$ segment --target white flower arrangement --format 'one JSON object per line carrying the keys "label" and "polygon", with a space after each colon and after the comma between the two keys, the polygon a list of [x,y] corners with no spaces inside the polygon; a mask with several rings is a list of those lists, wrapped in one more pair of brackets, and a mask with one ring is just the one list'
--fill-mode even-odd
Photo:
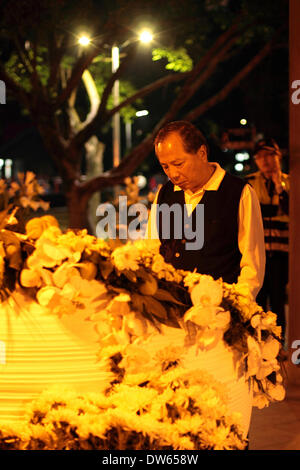
{"label": "white flower arrangement", "polygon": [[[160,330],[162,324],[184,329],[188,337],[192,328],[194,332],[193,339],[201,350],[209,349],[215,346],[218,341],[223,340],[230,346],[242,352],[242,363],[246,376],[257,383],[254,389],[254,401],[259,407],[284,396],[280,366],[277,358],[279,353],[281,329],[276,323],[276,315],[271,312],[265,312],[251,298],[247,285],[223,283],[221,279],[215,281],[211,276],[177,270],[171,265],[166,263],[159,252],[160,241],[156,240],[140,240],[113,248],[104,241],[88,235],[86,231],[62,233],[56,223],[44,229],[35,243],[35,251],[26,259],[26,264],[20,274],[20,282],[25,287],[36,287],[36,297],[38,302],[59,314],[72,312],[71,303],[82,302],[86,297],[97,298],[97,313],[92,313],[90,319],[95,322],[95,326],[99,334],[102,349],[110,346],[125,345],[144,340],[155,331]],[[35,218],[36,224],[44,222]]]}
{"label": "white flower arrangement", "polygon": [[[88,302],[91,307],[89,320],[93,322],[99,335],[99,360],[106,361],[115,378],[109,386],[107,397],[75,396],[73,392],[64,394],[64,405],[60,405],[61,392],[57,391],[42,396],[32,407],[28,417],[29,423],[19,431],[14,431],[14,445],[20,448],[37,448],[38,442],[45,448],[101,448],[106,445],[131,446],[134,441],[137,448],[216,449],[241,449],[245,444],[237,424],[239,418],[230,416],[226,410],[222,389],[203,370],[195,377],[183,368],[181,362],[181,347],[166,346],[149,352],[145,346],[149,337],[167,327],[180,329],[184,332],[187,344],[193,344],[203,351],[213,348],[221,340],[240,353],[240,367],[246,378],[253,383],[254,405],[261,408],[270,402],[283,399],[285,393],[278,359],[281,329],[276,324],[276,314],[265,312],[251,299],[247,286],[235,284],[227,284],[210,276],[178,270],[165,262],[159,251],[159,240],[140,240],[115,247],[82,231],[62,233],[54,219],[33,219],[27,227],[26,240],[34,246],[30,253],[24,253],[19,279],[21,288],[27,290],[44,308],[57,315],[71,314],[73,306]],[[13,431],[3,429],[0,435],[0,445],[6,446]],[[79,413],[78,402],[84,411]]]}
{"label": "white flower arrangement", "polygon": [[23,422],[18,425],[0,427],[0,449],[37,450],[88,450],[92,449],[103,450],[111,449],[125,450],[242,450],[246,444],[237,426],[238,416],[228,414],[226,403],[219,385],[212,377],[201,371],[196,376],[179,367],[175,367],[162,372],[160,367],[155,367],[146,385],[135,385],[125,379],[122,384],[117,384],[106,394],[91,394],[79,395],[73,390],[56,387],[47,390],[28,406]]}

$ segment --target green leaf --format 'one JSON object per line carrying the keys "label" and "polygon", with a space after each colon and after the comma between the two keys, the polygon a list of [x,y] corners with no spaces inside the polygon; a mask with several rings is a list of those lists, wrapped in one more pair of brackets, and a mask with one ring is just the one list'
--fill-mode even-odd
{"label": "green leaf", "polygon": [[168,318],[167,312],[164,306],[158,301],[152,297],[150,296],[144,296],[143,299],[144,304],[147,311],[158,318],[163,320],[167,320]]}
{"label": "green leaf", "polygon": [[133,272],[129,270],[124,270],[122,273],[126,276],[128,280],[134,283],[138,282],[137,281],[137,278],[134,272]]}
{"label": "green leaf", "polygon": [[160,301],[165,301],[174,303],[180,305],[184,306],[187,305],[183,303],[178,300],[169,292],[163,289],[158,289],[155,295],[154,294],[155,299],[159,300]]}
{"label": "green leaf", "polygon": [[101,272],[102,277],[106,280],[112,272],[114,268],[112,263],[109,261],[102,261],[102,259],[99,263],[99,267]]}
{"label": "green leaf", "polygon": [[187,72],[192,70],[193,66],[193,62],[191,58],[188,54],[186,49],[183,47],[176,49],[170,49],[172,48],[166,49],[154,49],[152,52],[152,60],[155,61],[163,59],[167,59],[167,63],[165,68],[169,70],[173,70],[177,72]]}

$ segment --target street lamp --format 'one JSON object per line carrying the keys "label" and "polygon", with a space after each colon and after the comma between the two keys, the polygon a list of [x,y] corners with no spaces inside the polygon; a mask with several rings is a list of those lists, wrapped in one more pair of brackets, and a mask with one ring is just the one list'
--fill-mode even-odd
{"label": "street lamp", "polygon": [[[116,167],[119,165],[120,161],[120,113],[118,112],[113,115],[113,166]],[[119,67],[119,48],[116,46],[112,46],[112,73],[115,73]],[[112,91],[113,95],[113,104],[116,108],[119,104],[120,89],[119,80],[115,80]]]}
{"label": "street lamp", "polygon": [[78,42],[80,45],[85,47],[89,45],[91,41],[91,39],[85,35],[83,35],[79,37]]}
{"label": "street lamp", "polygon": [[[118,112],[113,115],[113,166],[115,167],[120,164],[120,150],[121,146],[120,141],[120,113]],[[119,67],[119,47],[113,45],[112,50],[112,72],[114,74]],[[115,80],[113,88],[113,104],[116,108],[119,104],[120,88],[119,84],[119,80]],[[153,38],[152,33],[148,30],[144,28],[139,35],[139,40],[146,44],[151,42]],[[127,133],[129,136],[129,129],[127,129]],[[131,140],[131,136],[126,138]]]}
{"label": "street lamp", "polygon": [[139,36],[140,41],[144,43],[148,43],[152,41],[153,37],[153,36],[150,30],[145,29],[143,30],[142,30]]}
{"label": "street lamp", "polygon": [[[113,167],[117,167],[120,163],[120,150],[121,145],[120,132],[120,113],[118,112],[113,115]],[[112,73],[115,73],[119,67],[119,47],[115,45],[112,48],[111,54],[112,64]],[[120,97],[120,85],[119,80],[115,80],[112,91],[113,97],[113,104],[115,108],[119,105]],[[139,39],[142,43],[147,44],[151,42],[153,38],[151,31],[147,29],[143,29],[139,35]],[[79,37],[78,42],[81,46],[86,47],[91,43],[91,39],[83,34]]]}

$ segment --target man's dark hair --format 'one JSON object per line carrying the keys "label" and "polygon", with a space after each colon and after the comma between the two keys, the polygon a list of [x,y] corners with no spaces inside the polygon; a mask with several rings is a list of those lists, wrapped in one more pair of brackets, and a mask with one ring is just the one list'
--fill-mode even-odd
{"label": "man's dark hair", "polygon": [[209,152],[209,149],[207,141],[205,137],[200,130],[196,128],[193,124],[188,121],[175,121],[167,124],[162,128],[159,131],[156,136],[154,143],[156,145],[159,143],[164,141],[166,137],[172,133],[177,132],[181,137],[183,142],[183,146],[186,152],[193,154],[195,154],[202,145],[205,145],[208,156]]}

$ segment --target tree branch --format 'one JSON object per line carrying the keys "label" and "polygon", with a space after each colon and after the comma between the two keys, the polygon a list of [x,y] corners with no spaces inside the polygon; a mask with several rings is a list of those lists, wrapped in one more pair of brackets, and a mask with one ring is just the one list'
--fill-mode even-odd
{"label": "tree branch", "polygon": [[[196,76],[210,62],[214,55],[216,55],[211,66],[203,73],[206,80],[209,73],[211,74],[219,62],[221,57],[225,56],[228,50],[239,36],[233,36],[239,24],[240,15],[235,21],[229,30],[222,34],[215,43],[194,68],[192,72],[185,74],[188,78],[184,86],[179,95],[174,102],[171,108],[155,127],[150,135],[148,136],[121,161],[119,166],[89,181],[80,184],[80,190],[91,195],[101,188],[107,187],[111,185],[122,183],[125,177],[131,174],[147,156],[153,147],[153,141],[157,131],[176,115],[178,111],[186,102],[185,98],[187,93],[190,97],[196,90],[191,93],[188,92],[193,85]],[[135,98],[145,96],[141,94],[147,89],[147,93],[154,90],[152,88],[160,82],[160,86],[164,79],[168,78],[172,82],[174,75],[170,75],[146,87],[135,94]],[[106,115],[110,117],[116,112],[124,106],[124,102]],[[129,104],[133,97],[124,101]],[[198,79],[198,87],[203,82]],[[180,78],[175,75],[176,79]],[[218,54],[217,51],[221,48]]]}
{"label": "tree branch", "polygon": [[86,69],[83,74],[82,76],[82,80],[89,98],[90,104],[90,110],[86,118],[86,121],[81,126],[85,126],[96,116],[98,108],[100,104],[100,99],[98,91],[93,78],[89,71]]}
{"label": "tree branch", "polygon": [[64,34],[61,40],[61,45],[57,47],[55,32],[53,32],[49,38],[49,64],[50,72],[47,85],[48,89],[55,88],[58,82],[60,66],[63,57],[67,47],[68,41],[68,35]]}
{"label": "tree branch", "polygon": [[114,185],[119,184],[123,182],[125,177],[129,175],[139,166],[140,162],[144,160],[149,153],[153,147],[153,135],[155,134],[155,130],[151,135],[146,137],[143,142],[136,147],[133,151],[122,160],[120,165],[106,172],[101,175],[90,180],[86,182],[79,184],[79,188],[80,192],[87,194],[91,196],[95,192],[100,189]]}
{"label": "tree branch", "polygon": [[122,102],[116,107],[110,110],[107,114],[104,122],[108,121],[114,114],[118,112],[124,107],[129,105],[138,99],[143,97],[161,87],[165,85],[173,82],[180,81],[190,76],[191,72],[185,72],[183,73],[171,74],[161,78],[137,91],[136,93]]}
{"label": "tree branch", "polygon": [[[125,106],[129,105],[137,99],[147,95],[165,84],[181,80],[187,77],[189,78],[184,86],[184,89],[179,93],[183,104],[179,104],[179,99],[173,104],[174,108],[170,110],[170,115],[175,115],[175,109],[180,109],[187,100],[186,96],[200,71],[208,64],[213,56],[224,43],[226,51],[232,43],[236,41],[237,37],[231,40],[230,39],[238,29],[241,17],[241,13],[237,17],[230,28],[221,35],[214,44],[194,68],[192,71],[185,74],[173,74],[162,78],[138,91],[138,92],[125,100],[116,107],[108,112],[106,112],[106,103],[104,100],[108,99],[108,94],[102,97],[102,101],[96,116],[91,122],[76,135],[70,145],[73,146],[78,146],[82,145],[94,134],[97,129],[110,120],[113,115]],[[112,76],[105,91],[110,93],[114,82],[116,78]],[[228,47],[225,42],[229,41]],[[223,54],[220,51],[220,56]]]}
{"label": "tree branch", "polygon": [[205,113],[209,109],[225,99],[228,95],[266,56],[271,50],[273,46],[273,39],[265,45],[250,61],[247,65],[240,70],[235,76],[235,77],[228,82],[223,89],[191,111],[187,113],[184,117],[185,120],[192,121]]}
{"label": "tree branch", "polygon": [[4,68],[2,64],[0,62],[0,79],[1,79],[5,82],[6,88],[12,91],[20,100],[26,108],[26,109],[30,110],[30,96],[25,90],[25,89],[12,79],[7,73]]}
{"label": "tree branch", "polygon": [[134,43],[130,48],[129,52],[126,57],[126,59],[122,61],[119,67],[116,72],[111,75],[105,88],[102,95],[100,104],[97,111],[92,120],[87,123],[76,135],[72,140],[70,144],[70,148],[77,147],[82,145],[89,140],[89,139],[101,125],[106,122],[106,118],[107,110],[106,112],[107,102],[109,97],[112,91],[115,81],[116,82],[126,69],[129,63],[132,59],[136,50],[136,46]]}
{"label": "tree branch", "polygon": [[[172,119],[177,110],[174,106],[173,114],[169,111],[160,121],[155,127],[152,133],[148,136],[122,160],[119,166],[89,181],[80,184],[80,190],[91,195],[98,190],[112,185],[122,183],[125,177],[133,173],[140,164],[147,156],[153,148],[153,141],[155,136],[159,129]],[[274,43],[274,38],[269,42],[263,48],[220,92],[186,115],[184,119],[189,120],[193,120],[200,115],[226,97],[231,91],[271,50]]]}
{"label": "tree branch", "polygon": [[22,48],[17,34],[15,37],[14,35],[14,42],[16,46],[16,50],[20,60],[24,67],[29,77],[31,77],[33,71],[32,69],[32,65],[28,56],[24,50],[24,48]]}
{"label": "tree branch", "polygon": [[99,53],[98,48],[94,47],[88,54],[84,54],[79,58],[72,71],[71,76],[67,82],[65,89],[61,93],[58,97],[54,105],[54,109],[59,109],[62,104],[67,100],[68,100],[73,90],[80,82],[82,75],[84,71],[91,63],[95,56]]}

